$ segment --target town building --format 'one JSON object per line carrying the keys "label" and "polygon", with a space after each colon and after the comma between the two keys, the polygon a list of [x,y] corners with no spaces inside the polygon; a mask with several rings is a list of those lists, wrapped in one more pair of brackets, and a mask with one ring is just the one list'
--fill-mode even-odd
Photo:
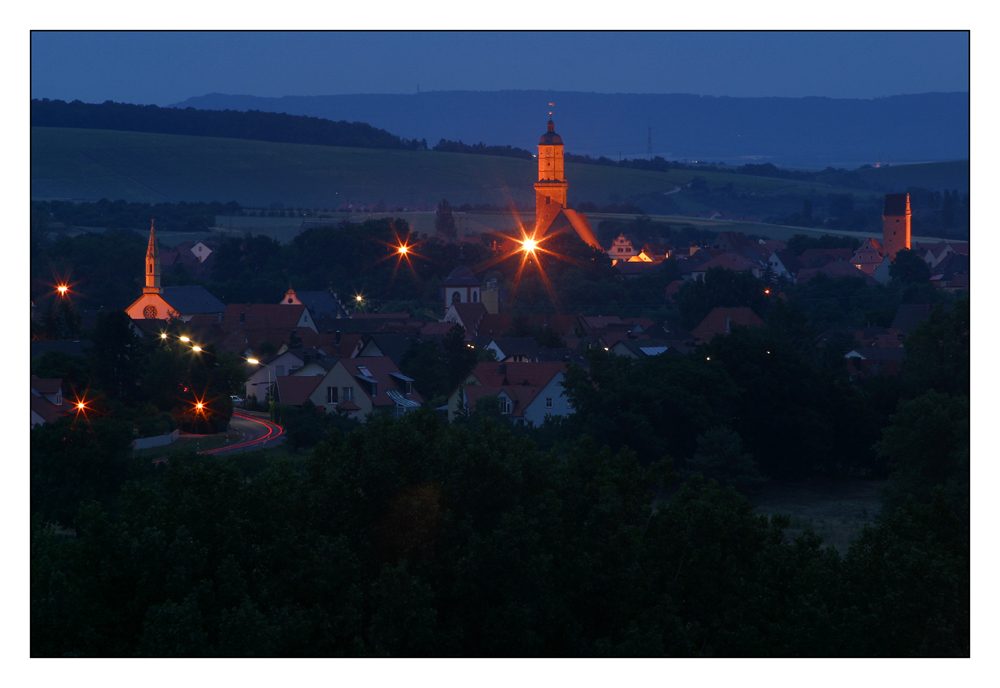
{"label": "town building", "polygon": [[125,310],[133,320],[178,319],[186,322],[196,315],[218,315],[225,311],[225,305],[201,286],[161,287],[161,265],[160,254],[155,235],[155,224],[151,224],[149,240],[145,260],[145,284],[142,295]]}
{"label": "town building", "polygon": [[894,260],[898,251],[911,248],[911,211],[909,193],[902,194],[886,194],[884,199],[883,218],[883,239],[882,244],[885,254]]}

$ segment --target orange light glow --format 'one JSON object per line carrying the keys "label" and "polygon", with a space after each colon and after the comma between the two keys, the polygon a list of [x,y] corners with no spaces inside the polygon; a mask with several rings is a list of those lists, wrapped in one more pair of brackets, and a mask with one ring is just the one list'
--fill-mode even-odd
{"label": "orange light glow", "polygon": [[181,336],[178,338],[182,341],[186,342],[190,342],[190,338],[186,336]]}
{"label": "orange light glow", "polygon": [[401,245],[397,250],[398,253],[405,256],[409,251],[409,247],[405,245]]}
{"label": "orange light glow", "polygon": [[160,338],[164,340],[167,339],[167,334],[165,333],[161,333]]}
{"label": "orange light glow", "polygon": [[68,286],[64,285],[57,285],[57,290],[61,296],[65,296],[68,291]]}
{"label": "orange light glow", "polygon": [[196,345],[192,346],[192,350],[196,352],[201,352],[202,350],[203,349],[199,346]]}
{"label": "orange light glow", "polygon": [[533,253],[538,245],[536,241],[531,238],[527,238],[522,243],[523,248],[526,252]]}

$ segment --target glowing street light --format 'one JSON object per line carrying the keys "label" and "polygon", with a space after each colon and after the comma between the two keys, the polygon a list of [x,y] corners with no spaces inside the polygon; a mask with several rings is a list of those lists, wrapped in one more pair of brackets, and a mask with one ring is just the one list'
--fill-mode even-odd
{"label": "glowing street light", "polygon": [[397,252],[401,255],[406,256],[404,255],[408,254],[409,250],[408,246],[404,245],[398,247]]}
{"label": "glowing street light", "polygon": [[59,292],[60,296],[66,296],[67,293],[69,289],[66,285],[61,284],[57,286],[57,291]]}
{"label": "glowing street light", "polygon": [[522,241],[522,246],[525,251],[529,253],[533,253],[537,247],[538,243],[533,239],[529,238]]}
{"label": "glowing street light", "polygon": [[186,343],[191,341],[189,337],[185,336],[180,336],[179,338],[181,341],[186,342]]}

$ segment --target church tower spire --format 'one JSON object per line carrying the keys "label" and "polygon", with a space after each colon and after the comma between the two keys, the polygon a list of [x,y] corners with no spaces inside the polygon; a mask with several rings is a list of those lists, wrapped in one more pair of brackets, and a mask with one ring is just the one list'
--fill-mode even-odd
{"label": "church tower spire", "polygon": [[554,124],[551,111],[547,126],[547,132],[541,136],[538,146],[538,181],[534,186],[536,193],[536,233],[540,228],[548,227],[561,210],[567,207],[567,182],[565,178],[564,163],[564,148],[562,138],[554,131]]}
{"label": "church tower spire", "polygon": [[151,227],[149,241],[145,261],[145,286],[143,290],[143,294],[161,294],[160,277],[160,258],[155,236],[155,220],[151,220]]}

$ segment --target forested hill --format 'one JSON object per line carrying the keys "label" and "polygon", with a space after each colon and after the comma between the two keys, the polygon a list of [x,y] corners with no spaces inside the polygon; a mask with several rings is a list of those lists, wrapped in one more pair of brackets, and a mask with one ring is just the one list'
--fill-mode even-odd
{"label": "forested hill", "polygon": [[31,125],[37,127],[77,128],[230,138],[283,143],[295,143],[352,147],[415,150],[427,148],[426,141],[408,140],[361,122],[334,121],[309,116],[257,111],[203,110],[192,108],[163,108],[153,105],[136,105],[107,101],[101,104],[88,104],[77,100],[69,103],[60,100],[32,99],[31,104]]}

